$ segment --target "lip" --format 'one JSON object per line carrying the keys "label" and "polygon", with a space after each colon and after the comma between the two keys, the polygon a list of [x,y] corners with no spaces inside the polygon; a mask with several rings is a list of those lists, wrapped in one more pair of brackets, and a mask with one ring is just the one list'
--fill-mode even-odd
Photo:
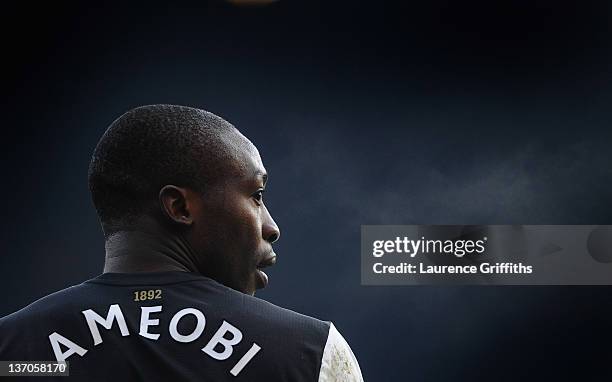
{"label": "lip", "polygon": [[269,282],[269,279],[266,273],[261,269],[274,265],[276,262],[276,254],[272,251],[265,256],[257,263],[256,268],[256,273],[257,289],[261,289],[267,286]]}
{"label": "lip", "polygon": [[276,254],[272,251],[271,251],[260,260],[257,264],[257,268],[265,268],[274,265],[276,262],[276,258],[277,258]]}

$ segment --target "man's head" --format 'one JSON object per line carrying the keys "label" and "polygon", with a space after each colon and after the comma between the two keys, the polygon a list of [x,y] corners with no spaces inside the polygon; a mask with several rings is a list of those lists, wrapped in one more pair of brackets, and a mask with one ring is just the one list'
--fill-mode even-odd
{"label": "man's head", "polygon": [[263,203],[262,196],[267,178],[259,153],[253,144],[228,122],[211,113],[193,108],[169,105],[149,105],[130,110],[112,123],[97,145],[89,167],[89,186],[106,238],[120,231],[139,230],[143,218],[159,223],[169,235],[179,235],[185,239],[196,256],[195,262],[199,272],[235,289],[251,294],[259,287],[264,287],[268,279],[257,268],[273,261],[271,243],[279,239],[279,230]]}

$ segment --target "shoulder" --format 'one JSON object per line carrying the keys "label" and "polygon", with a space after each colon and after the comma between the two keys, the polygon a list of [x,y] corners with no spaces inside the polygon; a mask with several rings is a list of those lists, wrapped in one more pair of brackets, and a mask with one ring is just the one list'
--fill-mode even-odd
{"label": "shoulder", "polygon": [[[266,369],[270,374],[260,374],[259,379],[273,380],[277,372],[281,370],[287,376],[287,380],[304,381],[316,381],[320,372],[321,362],[330,331],[331,323],[284,308],[259,298],[241,293],[222,286],[218,290],[217,298],[221,298],[225,303],[219,305],[225,306],[223,319],[243,330],[243,333],[265,350],[260,359],[265,364],[274,366]],[[259,369],[259,373],[264,373],[263,369]]]}
{"label": "shoulder", "polygon": [[10,325],[21,324],[27,324],[28,319],[32,318],[37,319],[43,317],[46,319],[55,312],[61,312],[66,310],[69,306],[74,304],[75,300],[79,298],[79,295],[83,294],[85,288],[84,284],[79,284],[55,292],[41,298],[33,302],[21,309],[5,316],[0,318],[0,328]]}
{"label": "shoulder", "polygon": [[359,365],[355,356],[350,347],[344,338],[335,327],[334,325],[330,323],[330,328],[328,337],[325,346],[322,358],[318,382],[333,382],[337,381],[356,382],[364,382]]}
{"label": "shoulder", "polygon": [[40,336],[46,337],[49,324],[53,322],[62,322],[66,316],[73,316],[72,308],[77,296],[81,291],[79,286],[72,286],[41,298],[23,308],[0,319],[0,357],[4,359],[29,359],[34,354],[40,357],[46,351],[38,345]]}
{"label": "shoulder", "polygon": [[294,330],[298,329],[303,331],[316,332],[322,337],[324,342],[327,337],[330,327],[330,322],[322,320],[284,308],[259,298],[241,293],[228,288],[226,292],[239,302],[233,306],[243,314],[246,315],[252,320],[258,322],[261,326],[268,327],[276,331],[281,330]]}

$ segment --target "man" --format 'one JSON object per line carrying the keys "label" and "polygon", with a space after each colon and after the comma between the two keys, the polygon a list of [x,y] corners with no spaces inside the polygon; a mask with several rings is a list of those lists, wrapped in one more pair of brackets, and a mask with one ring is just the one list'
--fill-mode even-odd
{"label": "man", "polygon": [[256,290],[267,286],[268,278],[263,269],[277,261],[271,245],[281,236],[263,201],[267,175],[256,147],[232,125],[211,113],[183,106],[151,105],[130,110],[112,123],[97,145],[90,164],[89,185],[106,240],[106,258],[103,275],[43,298],[27,307],[0,320],[0,360],[39,361],[68,361],[70,378],[91,381],[98,380],[313,381],[362,381],[359,366],[350,348],[332,324],[277,307],[253,296]]}

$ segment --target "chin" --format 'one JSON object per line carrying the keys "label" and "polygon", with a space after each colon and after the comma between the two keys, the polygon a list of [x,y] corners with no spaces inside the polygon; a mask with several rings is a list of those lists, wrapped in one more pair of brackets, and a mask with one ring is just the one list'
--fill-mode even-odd
{"label": "chin", "polygon": [[254,288],[244,288],[240,290],[243,293],[252,296],[254,296],[256,292],[256,289]]}
{"label": "chin", "polygon": [[253,296],[255,295],[257,288],[256,288],[254,280],[250,280],[250,282],[243,284],[239,287],[235,288],[233,288],[245,294]]}
{"label": "chin", "polygon": [[252,283],[252,285],[247,288],[247,292],[244,293],[254,296],[257,290],[257,289],[254,283]]}

